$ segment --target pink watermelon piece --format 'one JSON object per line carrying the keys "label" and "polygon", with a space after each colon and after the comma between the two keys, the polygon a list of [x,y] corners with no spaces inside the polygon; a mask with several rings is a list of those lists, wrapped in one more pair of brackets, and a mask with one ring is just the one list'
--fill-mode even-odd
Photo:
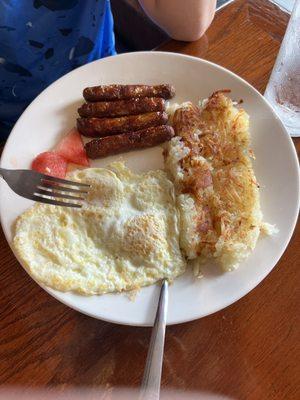
{"label": "pink watermelon piece", "polygon": [[67,167],[67,163],[65,159],[60,155],[53,151],[44,152],[39,154],[32,162],[31,168],[36,171],[51,176],[60,178],[64,178],[66,174]]}
{"label": "pink watermelon piece", "polygon": [[82,139],[80,133],[74,128],[62,139],[56,147],[55,151],[67,161],[80,165],[85,166],[90,166],[86,153]]}

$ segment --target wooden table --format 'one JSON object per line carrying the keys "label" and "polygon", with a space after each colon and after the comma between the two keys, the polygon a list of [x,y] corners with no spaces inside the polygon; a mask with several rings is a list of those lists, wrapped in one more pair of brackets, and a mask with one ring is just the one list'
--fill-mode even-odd
{"label": "wooden table", "polygon": [[[300,305],[299,286],[300,233],[299,226],[278,265],[260,285],[241,300],[222,311],[197,321],[167,328],[164,367],[162,381],[163,388],[173,388],[200,392],[205,391],[226,395],[232,399],[244,399],[283,400],[300,398],[299,371],[299,309]],[[0,360],[0,384],[68,388],[80,386],[112,388],[118,386],[139,387],[145,362],[151,329],[119,326],[95,320],[71,310],[52,298],[36,285],[18,264],[1,233],[0,240],[1,289],[0,300],[1,313]],[[206,35],[195,43],[186,43],[172,41],[162,46],[162,50],[172,51],[201,57],[222,65],[243,77],[262,92],[266,86],[289,16],[267,0],[237,0],[219,11]],[[300,149],[300,140],[294,140],[295,145]]]}

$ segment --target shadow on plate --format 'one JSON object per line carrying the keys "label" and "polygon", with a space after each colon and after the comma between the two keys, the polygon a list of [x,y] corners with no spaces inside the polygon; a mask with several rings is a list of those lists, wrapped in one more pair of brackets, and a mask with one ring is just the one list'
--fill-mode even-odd
{"label": "shadow on plate", "polygon": [[64,135],[71,129],[76,126],[76,121],[79,116],[77,111],[80,106],[84,103],[84,99],[83,98],[76,101],[70,103],[64,107],[61,107],[57,113],[58,116],[60,120],[61,128],[61,133],[59,138]]}

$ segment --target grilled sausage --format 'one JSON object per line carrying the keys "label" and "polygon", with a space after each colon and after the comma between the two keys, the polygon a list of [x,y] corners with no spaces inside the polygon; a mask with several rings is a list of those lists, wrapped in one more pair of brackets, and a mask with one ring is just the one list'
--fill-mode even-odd
{"label": "grilled sausage", "polygon": [[110,85],[103,85],[91,87],[88,87],[83,90],[83,96],[86,101],[100,101],[128,99],[132,98],[157,97],[161,97],[165,99],[170,99],[175,95],[175,91],[174,87],[168,84],[164,84],[152,86],[148,85],[127,85],[114,84]]}
{"label": "grilled sausage", "polygon": [[147,128],[151,126],[156,126],[165,124],[168,120],[168,115],[164,112],[154,112],[150,113],[114,118],[77,118],[77,127],[80,132],[85,136],[92,137],[102,137],[114,134],[137,131],[138,130]]}
{"label": "grilled sausage", "polygon": [[82,117],[116,117],[129,115],[133,115],[145,113],[165,110],[165,103],[164,99],[157,97],[158,98],[152,97],[150,98],[146,97],[144,98],[134,98],[126,100],[120,100],[105,102],[92,102],[83,104],[78,110],[79,115]]}
{"label": "grilled sausage", "polygon": [[104,137],[103,138],[95,139],[85,144],[86,153],[89,158],[94,159],[132,150],[152,147],[171,139],[174,135],[174,131],[171,126],[163,125],[161,126],[153,127],[133,132],[128,132],[123,134]]}

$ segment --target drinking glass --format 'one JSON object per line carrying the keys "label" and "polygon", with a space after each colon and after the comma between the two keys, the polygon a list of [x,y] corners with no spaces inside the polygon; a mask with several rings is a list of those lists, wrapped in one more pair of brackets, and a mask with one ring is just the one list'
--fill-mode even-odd
{"label": "drinking glass", "polygon": [[270,79],[265,92],[265,96],[270,102],[291,136],[300,136],[300,0],[296,0],[293,9],[286,31],[285,35],[280,48]]}

